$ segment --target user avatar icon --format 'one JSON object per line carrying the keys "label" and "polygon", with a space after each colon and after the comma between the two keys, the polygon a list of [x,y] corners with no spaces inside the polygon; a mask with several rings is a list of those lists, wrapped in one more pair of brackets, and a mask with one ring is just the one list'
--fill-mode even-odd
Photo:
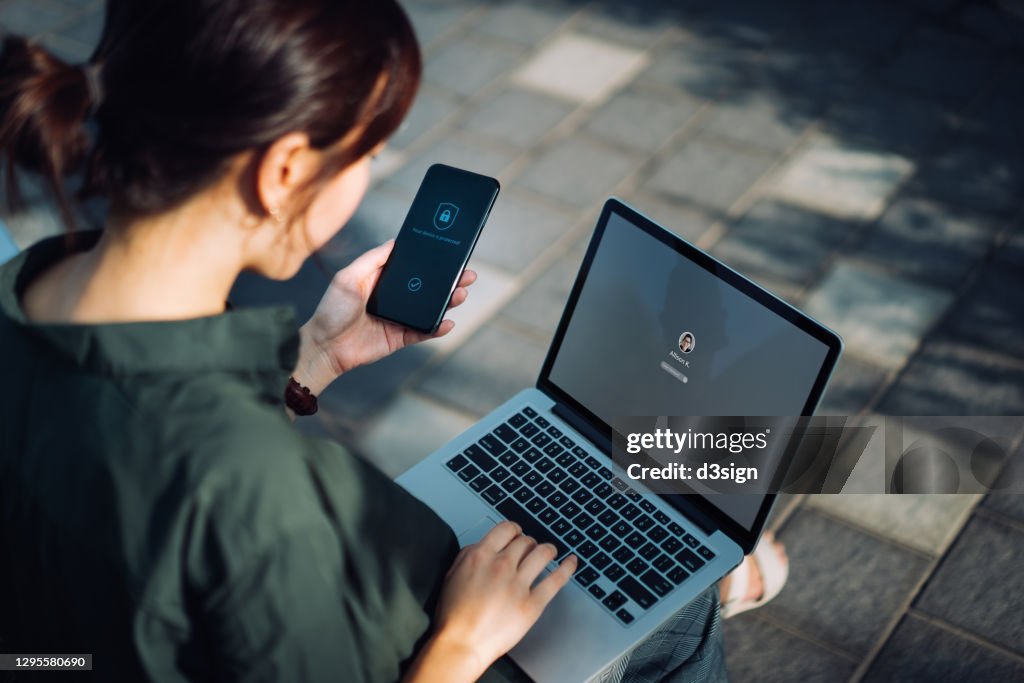
{"label": "user avatar icon", "polygon": [[684,332],[679,338],[678,343],[680,351],[684,353],[690,353],[695,347],[695,338],[693,334],[689,332]]}

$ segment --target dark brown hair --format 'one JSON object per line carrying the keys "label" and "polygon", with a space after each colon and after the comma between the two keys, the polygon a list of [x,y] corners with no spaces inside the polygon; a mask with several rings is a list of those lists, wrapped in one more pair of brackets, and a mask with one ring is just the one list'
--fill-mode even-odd
{"label": "dark brown hair", "polygon": [[[246,150],[262,151],[287,132],[307,132],[314,147],[331,150],[314,185],[335,175],[391,136],[407,113],[418,87],[422,66],[416,37],[405,13],[394,0],[111,0],[107,3],[104,32],[88,66],[69,66],[37,44],[19,37],[6,37],[0,57],[0,158],[5,176],[7,209],[17,211],[22,203],[14,168],[21,167],[42,173],[69,226],[74,213],[65,186],[67,176],[82,170],[81,195],[107,195],[116,206],[132,212],[155,213],[172,207],[222,177],[230,158]],[[354,131],[343,147],[337,143]]]}

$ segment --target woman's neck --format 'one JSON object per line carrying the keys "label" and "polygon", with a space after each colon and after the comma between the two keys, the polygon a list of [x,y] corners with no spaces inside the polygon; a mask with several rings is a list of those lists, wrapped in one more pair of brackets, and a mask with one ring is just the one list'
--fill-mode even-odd
{"label": "woman's neck", "polygon": [[96,323],[187,319],[223,313],[228,294],[242,267],[240,244],[232,238],[236,231],[219,224],[214,213],[191,207],[184,208],[155,217],[131,221],[112,217],[94,249],[70,256],[43,273],[28,287],[23,298],[23,307],[29,319],[40,322]]}

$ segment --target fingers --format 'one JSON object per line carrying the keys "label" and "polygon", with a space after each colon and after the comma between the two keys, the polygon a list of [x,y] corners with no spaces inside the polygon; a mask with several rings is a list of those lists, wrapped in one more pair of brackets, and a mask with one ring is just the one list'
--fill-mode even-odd
{"label": "fingers", "polygon": [[396,240],[392,239],[364,253],[357,258],[345,268],[351,272],[365,275],[373,272],[379,269],[385,264],[393,249]]}
{"label": "fingers", "polygon": [[556,558],[557,552],[555,546],[549,543],[543,543],[532,548],[520,562],[520,572],[528,584],[532,584],[536,578],[550,562]]}
{"label": "fingers", "polygon": [[502,551],[511,541],[522,534],[521,527],[513,522],[503,521],[495,526],[483,537],[479,543],[480,547],[495,553]]}
{"label": "fingers", "polygon": [[468,297],[469,291],[464,287],[459,287],[454,290],[448,306],[449,309],[456,307],[465,302]]}
{"label": "fingers", "polygon": [[473,284],[477,279],[478,275],[475,271],[467,269],[463,273],[458,283],[457,287],[467,287]]}
{"label": "fingers", "polygon": [[521,535],[512,540],[500,554],[506,555],[514,561],[517,568],[523,559],[537,544],[536,540],[529,536]]}
{"label": "fingers", "polygon": [[575,555],[570,555],[563,561],[556,570],[552,572],[533,588],[530,598],[536,608],[542,610],[569,581],[576,569],[578,563]]}

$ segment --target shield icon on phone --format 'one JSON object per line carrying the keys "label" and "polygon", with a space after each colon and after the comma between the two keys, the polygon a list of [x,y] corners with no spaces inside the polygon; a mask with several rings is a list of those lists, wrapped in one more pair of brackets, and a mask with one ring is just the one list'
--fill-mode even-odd
{"label": "shield icon on phone", "polygon": [[434,220],[434,224],[437,229],[441,231],[449,229],[454,223],[459,211],[459,207],[451,203],[444,202],[439,205],[435,214]]}

